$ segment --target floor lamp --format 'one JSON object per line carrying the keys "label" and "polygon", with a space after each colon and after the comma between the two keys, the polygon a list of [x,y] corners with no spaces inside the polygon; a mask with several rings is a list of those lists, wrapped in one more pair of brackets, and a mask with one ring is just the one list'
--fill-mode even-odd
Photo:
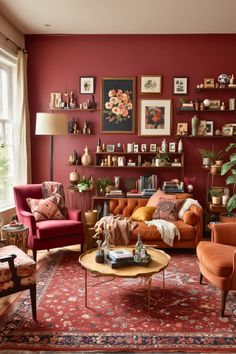
{"label": "floor lamp", "polygon": [[53,181],[53,160],[54,140],[54,135],[65,135],[67,134],[67,130],[68,122],[67,115],[63,113],[37,113],[36,118],[36,127],[35,134],[38,135],[50,135],[50,181]]}

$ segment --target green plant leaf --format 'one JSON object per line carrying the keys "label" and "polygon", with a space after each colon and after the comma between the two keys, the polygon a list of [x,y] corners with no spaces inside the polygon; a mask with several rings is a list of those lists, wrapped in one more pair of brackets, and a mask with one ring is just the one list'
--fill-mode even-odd
{"label": "green plant leaf", "polygon": [[226,148],[225,150],[228,151],[232,149],[232,148],[236,148],[236,143],[230,143]]}
{"label": "green plant leaf", "polygon": [[233,166],[236,166],[236,160],[234,161],[229,161],[225,163],[221,166],[221,175],[225,175],[230,169],[232,169]]}
{"label": "green plant leaf", "polygon": [[236,194],[233,195],[233,197],[232,195],[228,201],[227,206],[227,211],[230,212],[234,209],[236,208]]}
{"label": "green plant leaf", "polygon": [[231,175],[227,177],[226,182],[227,185],[232,184],[236,184],[236,175],[234,174],[235,175]]}

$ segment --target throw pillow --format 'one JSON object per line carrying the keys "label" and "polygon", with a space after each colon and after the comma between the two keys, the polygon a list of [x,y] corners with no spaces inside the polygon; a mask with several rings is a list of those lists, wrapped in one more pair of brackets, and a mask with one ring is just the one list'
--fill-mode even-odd
{"label": "throw pillow", "polygon": [[176,195],[171,194],[167,194],[161,190],[160,189],[152,195],[149,199],[146,205],[146,206],[151,207],[149,206],[156,207],[161,197],[163,199],[174,200],[176,199]]}
{"label": "throw pillow", "polygon": [[151,207],[143,206],[144,207],[140,207],[133,212],[131,216],[131,219],[137,221],[150,221],[152,218],[152,216],[156,208],[155,207]]}
{"label": "throw pillow", "polygon": [[162,219],[168,221],[177,221],[178,219],[178,212],[183,202],[183,200],[176,200],[160,199],[157,205],[157,207],[153,215],[153,219]]}
{"label": "throw pillow", "polygon": [[65,218],[60,211],[57,204],[57,200],[55,196],[54,196],[44,199],[39,199],[27,198],[26,200],[30,208],[32,213],[34,216],[36,221],[51,220],[49,219],[56,220],[65,219]]}

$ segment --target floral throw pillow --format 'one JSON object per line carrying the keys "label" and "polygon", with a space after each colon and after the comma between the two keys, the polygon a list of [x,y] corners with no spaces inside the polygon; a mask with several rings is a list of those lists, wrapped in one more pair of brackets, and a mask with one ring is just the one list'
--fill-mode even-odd
{"label": "floral throw pillow", "polygon": [[65,219],[65,218],[60,211],[57,204],[57,200],[55,196],[54,196],[44,199],[39,199],[27,198],[26,200],[30,208],[32,213],[34,216],[36,221],[50,220],[56,220]]}
{"label": "floral throw pillow", "polygon": [[152,217],[154,218],[152,219],[162,219],[168,221],[177,221],[178,219],[178,212],[181,207],[183,200],[177,200],[160,199],[157,205],[157,207]]}

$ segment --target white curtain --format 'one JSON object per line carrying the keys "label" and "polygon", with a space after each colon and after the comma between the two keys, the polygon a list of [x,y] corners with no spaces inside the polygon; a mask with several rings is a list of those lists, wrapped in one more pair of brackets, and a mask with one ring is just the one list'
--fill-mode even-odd
{"label": "white curtain", "polygon": [[30,120],[28,102],[27,75],[27,53],[24,53],[20,50],[18,53],[17,61],[16,84],[15,106],[14,119],[14,161],[15,172],[14,175],[14,184],[22,184],[31,183],[32,179],[31,170],[31,156],[30,133]]}

